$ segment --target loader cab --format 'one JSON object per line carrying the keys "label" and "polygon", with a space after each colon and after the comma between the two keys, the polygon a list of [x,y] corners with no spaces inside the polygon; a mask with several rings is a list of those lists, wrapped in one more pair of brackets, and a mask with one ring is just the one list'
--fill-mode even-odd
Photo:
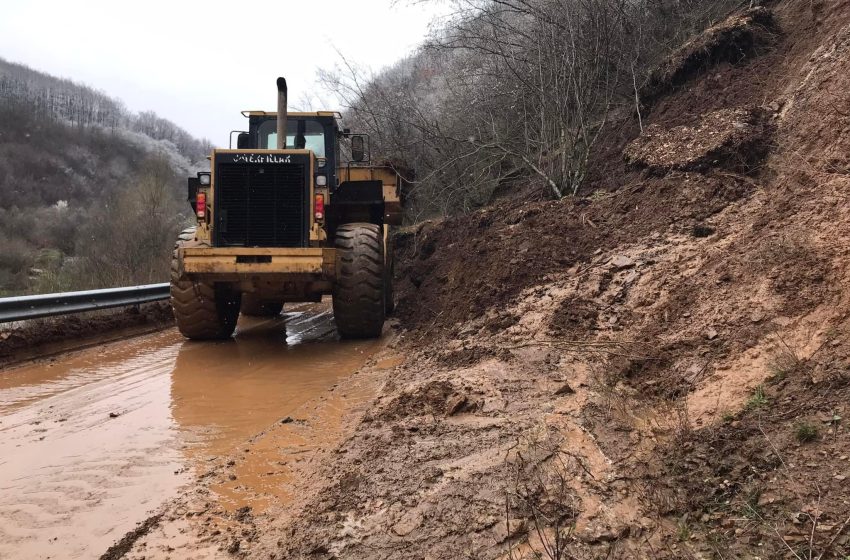
{"label": "loader cab", "polygon": [[[328,112],[306,113],[296,113],[290,112],[287,117],[287,130],[286,149],[306,149],[312,151],[317,161],[316,174],[326,174],[328,184],[332,190],[338,185],[337,166],[340,157],[339,142],[338,113]],[[243,112],[249,119],[249,132],[240,134],[237,147],[241,149],[276,149],[277,143],[276,125],[277,121],[276,114],[260,111]]]}

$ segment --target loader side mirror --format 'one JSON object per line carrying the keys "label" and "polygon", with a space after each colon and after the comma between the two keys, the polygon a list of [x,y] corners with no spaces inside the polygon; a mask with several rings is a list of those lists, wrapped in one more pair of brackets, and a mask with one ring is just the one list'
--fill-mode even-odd
{"label": "loader side mirror", "polygon": [[248,132],[243,132],[237,135],[237,149],[250,149],[250,136]]}
{"label": "loader side mirror", "polygon": [[351,156],[353,161],[357,162],[361,162],[365,160],[366,154],[365,145],[365,141],[364,136],[359,135],[351,136]]}

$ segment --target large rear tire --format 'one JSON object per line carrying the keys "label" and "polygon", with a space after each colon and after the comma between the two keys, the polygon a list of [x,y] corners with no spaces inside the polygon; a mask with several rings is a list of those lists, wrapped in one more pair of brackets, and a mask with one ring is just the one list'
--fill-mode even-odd
{"label": "large rear tire", "polygon": [[333,290],[333,309],[338,332],[342,338],[374,338],[381,335],[385,316],[385,300],[384,247],[382,229],[377,225],[365,223],[353,223],[340,226],[336,231],[335,246],[337,250],[337,278]]}
{"label": "large rear tire", "polygon": [[393,287],[394,271],[394,239],[391,233],[386,236],[385,255],[385,278],[384,283],[385,305],[385,315],[388,316],[394,312],[395,308],[394,291]]}
{"label": "large rear tire", "polygon": [[246,316],[263,317],[273,317],[280,314],[284,306],[283,302],[265,302],[255,299],[251,294],[243,294],[241,304],[241,313]]}
{"label": "large rear tire", "polygon": [[230,289],[225,285],[197,282],[179,277],[178,249],[192,241],[195,233],[195,228],[188,228],[181,232],[172,255],[171,270],[171,304],[179,331],[187,338],[198,340],[225,339],[232,336],[239,315],[241,294]]}

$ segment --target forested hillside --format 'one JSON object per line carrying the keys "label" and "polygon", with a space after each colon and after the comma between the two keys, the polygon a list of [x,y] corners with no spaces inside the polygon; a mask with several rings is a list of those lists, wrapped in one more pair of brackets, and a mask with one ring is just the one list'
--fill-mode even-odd
{"label": "forested hillside", "polygon": [[173,123],[151,112],[131,113],[119,101],[89,87],[68,80],[56,78],[0,59],[0,293],[20,293],[101,287],[159,281],[166,279],[170,245],[186,214],[184,183],[187,174],[205,166],[210,143],[195,138]]}

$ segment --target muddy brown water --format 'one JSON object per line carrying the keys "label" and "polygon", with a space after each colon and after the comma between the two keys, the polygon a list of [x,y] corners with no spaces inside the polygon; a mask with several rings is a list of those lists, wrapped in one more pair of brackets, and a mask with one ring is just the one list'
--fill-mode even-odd
{"label": "muddy brown water", "polygon": [[[216,460],[233,454],[290,415],[328,432],[339,422],[345,398],[323,403],[328,390],[358,369],[380,346],[381,342],[338,342],[327,304],[300,305],[276,319],[241,321],[235,337],[228,342],[186,342],[174,329],[22,366],[0,372],[0,558],[95,558],[125,533],[179,493]],[[237,465],[238,482],[212,484],[213,497],[227,510],[250,504],[256,512],[287,499],[284,481],[293,484],[291,471],[281,468],[280,453],[307,445],[297,430],[275,432],[260,445],[253,445],[251,458]]]}

